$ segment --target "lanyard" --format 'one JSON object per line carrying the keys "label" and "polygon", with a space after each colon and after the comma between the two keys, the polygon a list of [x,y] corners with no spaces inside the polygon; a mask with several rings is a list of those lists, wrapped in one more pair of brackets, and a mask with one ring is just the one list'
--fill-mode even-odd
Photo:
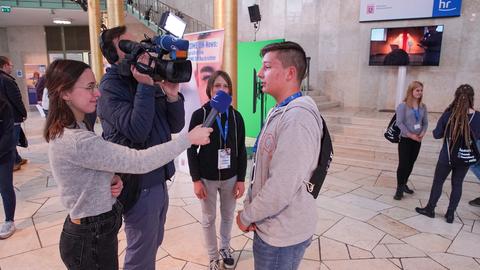
{"label": "lanyard", "polygon": [[[288,104],[295,99],[300,97],[302,96],[302,92],[300,91],[288,97],[280,103],[279,104],[275,106],[274,110],[272,110],[267,118],[266,124],[267,123],[271,113],[272,113],[277,109],[287,105]],[[259,134],[257,137],[254,145],[252,151],[253,149],[253,153],[256,153],[259,139],[262,133],[262,131],[261,130]]]}
{"label": "lanyard", "polygon": [[216,117],[216,121],[222,138],[223,139],[225,148],[226,148],[227,138],[229,126],[228,119],[228,117],[229,113],[227,108],[226,115],[225,128],[224,130],[221,124],[221,120],[220,116],[217,115]]}
{"label": "lanyard", "polygon": [[411,109],[413,110],[416,121],[418,123],[420,118],[420,114],[419,109]]}

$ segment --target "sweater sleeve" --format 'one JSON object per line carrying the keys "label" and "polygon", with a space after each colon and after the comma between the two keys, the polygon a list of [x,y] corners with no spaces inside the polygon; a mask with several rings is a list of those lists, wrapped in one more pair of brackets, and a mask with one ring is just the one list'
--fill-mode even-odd
{"label": "sweater sleeve", "polygon": [[137,150],[109,142],[91,132],[85,131],[76,131],[73,135],[73,152],[70,157],[73,163],[82,167],[96,170],[123,173],[144,174],[167,164],[189,147],[190,143],[186,134],[182,134],[177,138],[171,141],[148,148],[144,150]]}
{"label": "sweater sleeve", "polygon": [[296,119],[291,119],[279,124],[277,135],[277,144],[270,162],[270,166],[267,179],[262,188],[251,202],[245,205],[240,217],[243,224],[250,224],[261,221],[269,217],[275,216],[288,206],[294,198],[299,189],[304,185],[303,181],[309,178],[312,170],[312,162],[316,161],[319,155],[317,146],[320,142],[321,132],[316,121],[313,116],[305,115],[302,120]]}
{"label": "sweater sleeve", "polygon": [[245,126],[243,118],[239,112],[238,111],[234,111],[235,114],[236,112],[238,124],[238,141],[237,174],[237,181],[244,182],[245,180],[247,165],[247,157],[245,141]]}
{"label": "sweater sleeve", "polygon": [[[191,178],[192,176],[192,181],[197,181],[201,179],[198,151],[199,146],[197,145],[191,145],[191,146],[187,151],[188,162]],[[192,115],[189,127],[189,131],[193,129],[195,127],[203,122],[203,115],[204,111],[203,108],[199,108],[201,109],[195,111]]]}

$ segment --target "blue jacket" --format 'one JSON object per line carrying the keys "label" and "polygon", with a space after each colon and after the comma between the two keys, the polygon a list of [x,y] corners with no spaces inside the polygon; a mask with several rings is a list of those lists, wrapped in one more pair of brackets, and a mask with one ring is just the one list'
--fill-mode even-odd
{"label": "blue jacket", "polygon": [[[176,102],[171,103],[167,101],[166,96],[159,87],[145,85],[137,83],[134,78],[129,78],[121,76],[116,65],[112,65],[103,77],[100,83],[100,89],[101,95],[97,107],[97,113],[101,121],[103,131],[102,135],[106,140],[131,147],[140,148],[146,148],[167,142],[171,140],[171,133],[177,133],[181,131],[184,126],[185,122],[184,118],[185,114],[183,96]],[[155,186],[166,180],[171,178],[175,172],[173,161],[166,165],[151,172],[141,176],[141,187],[144,188]]]}
{"label": "blue jacket", "polygon": [[14,122],[13,113],[9,104],[7,100],[0,95],[0,163],[8,162],[7,161],[14,156],[12,155],[16,145],[14,137]]}

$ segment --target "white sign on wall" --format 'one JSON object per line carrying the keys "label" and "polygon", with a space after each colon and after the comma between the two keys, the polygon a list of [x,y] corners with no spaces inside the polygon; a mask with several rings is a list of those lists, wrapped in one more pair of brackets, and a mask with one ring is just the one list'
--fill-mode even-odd
{"label": "white sign on wall", "polygon": [[362,22],[370,21],[393,20],[407,19],[430,18],[460,16],[461,12],[461,0],[361,0],[359,21]]}

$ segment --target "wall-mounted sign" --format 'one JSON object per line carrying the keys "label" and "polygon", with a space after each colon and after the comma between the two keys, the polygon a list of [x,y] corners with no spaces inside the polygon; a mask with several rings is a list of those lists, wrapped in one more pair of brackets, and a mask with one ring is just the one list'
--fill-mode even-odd
{"label": "wall-mounted sign", "polygon": [[461,8],[462,0],[379,0],[361,0],[359,21],[362,22],[372,21],[393,20],[428,18],[448,17],[459,16],[461,15]]}
{"label": "wall-mounted sign", "polygon": [[2,12],[5,13],[10,13],[11,11],[11,7],[9,6],[2,6],[0,7]]}

